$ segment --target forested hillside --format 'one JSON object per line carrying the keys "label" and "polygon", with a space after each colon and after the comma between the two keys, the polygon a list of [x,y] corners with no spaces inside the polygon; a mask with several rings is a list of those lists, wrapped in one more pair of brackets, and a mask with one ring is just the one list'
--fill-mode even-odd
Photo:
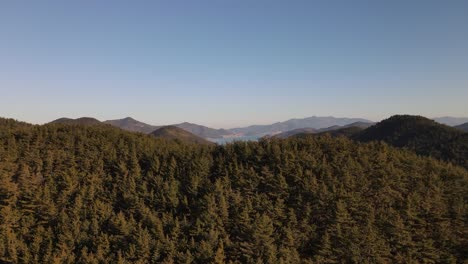
{"label": "forested hillside", "polygon": [[187,144],[124,131],[108,126],[93,126],[54,124],[35,126],[0,118],[0,263],[464,263],[467,253],[466,223],[467,215],[466,200],[468,176],[467,170],[380,143],[356,143],[343,137],[335,138],[329,136],[263,140],[259,142],[240,142],[223,146]]}
{"label": "forested hillside", "polygon": [[443,160],[449,161],[462,166],[468,169],[468,133],[459,130],[455,128],[440,124],[434,121],[421,116],[401,115],[395,115],[372,126],[350,137],[362,142],[377,141],[383,141],[393,146],[405,148],[412,150],[421,155],[428,156]]}

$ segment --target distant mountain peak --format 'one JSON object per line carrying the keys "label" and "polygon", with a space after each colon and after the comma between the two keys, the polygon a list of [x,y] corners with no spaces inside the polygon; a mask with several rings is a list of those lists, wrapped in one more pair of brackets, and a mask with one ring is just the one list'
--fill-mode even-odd
{"label": "distant mountain peak", "polygon": [[298,119],[296,118],[281,122],[277,122],[270,125],[256,125],[245,127],[231,129],[232,133],[247,135],[268,135],[280,133],[290,131],[295,129],[310,128],[317,129],[321,129],[330,127],[335,126],[342,126],[357,122],[373,123],[371,121],[360,118],[338,118],[330,116],[320,117],[316,116],[306,117],[307,118]]}
{"label": "distant mountain peak", "polygon": [[[162,126],[156,126],[150,125],[134,119],[131,117],[127,117],[122,119],[110,120],[105,121],[104,123],[112,125],[128,131],[139,132],[149,134],[158,129]],[[171,125],[176,127],[181,128],[193,134],[203,138],[221,138],[222,136],[231,134],[231,132],[223,129],[215,129],[200,125],[188,122],[183,122],[183,123]]]}
{"label": "distant mountain peak", "polygon": [[104,123],[112,125],[128,131],[139,132],[143,133],[148,134],[159,128],[158,126],[154,126],[138,121],[131,117],[126,117],[122,119],[110,120],[105,121]]}
{"label": "distant mountain peak", "polygon": [[457,117],[443,116],[445,117],[441,117],[433,118],[433,120],[439,123],[444,124],[450,126],[457,126],[468,122],[468,117]]}
{"label": "distant mountain peak", "polygon": [[350,137],[367,128],[373,125],[374,123],[365,122],[361,121],[358,121],[344,126],[334,125],[330,127],[320,129],[308,128],[300,128],[284,132],[273,136],[275,138],[286,138],[294,136],[298,137],[312,134],[316,134],[320,135],[329,134],[332,136],[345,136]]}
{"label": "distant mountain peak", "polygon": [[220,138],[226,135],[228,135],[232,134],[232,132],[224,129],[215,129],[211,128],[201,125],[199,125],[187,122],[183,122],[183,123],[172,125],[181,128],[191,133],[204,138]]}

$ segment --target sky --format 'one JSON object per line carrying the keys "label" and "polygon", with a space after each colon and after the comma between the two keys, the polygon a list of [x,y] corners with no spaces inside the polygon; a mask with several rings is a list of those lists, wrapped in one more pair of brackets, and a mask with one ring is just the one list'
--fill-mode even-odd
{"label": "sky", "polygon": [[130,116],[138,120],[155,125],[173,124],[186,121],[214,127],[229,128],[254,124],[266,124],[289,119],[315,116],[359,117],[377,121],[395,114],[417,114],[429,117],[450,116],[468,116],[468,0],[404,0],[354,0],[281,1],[273,0],[154,1],[86,0],[75,1],[51,0],[7,0],[0,2],[0,116],[36,123],[44,123],[62,117],[92,116],[101,120],[116,119]]}

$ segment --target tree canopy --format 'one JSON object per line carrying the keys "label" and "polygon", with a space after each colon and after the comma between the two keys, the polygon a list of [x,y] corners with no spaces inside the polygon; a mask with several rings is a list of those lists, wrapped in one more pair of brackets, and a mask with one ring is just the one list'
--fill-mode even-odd
{"label": "tree canopy", "polygon": [[5,263],[392,263],[462,263],[466,258],[468,246],[466,236],[468,173],[466,169],[427,157],[421,157],[407,150],[396,149],[380,142],[357,143],[345,138],[317,137],[263,140],[256,142],[239,142],[222,146],[200,145],[160,139],[143,134],[127,132],[108,126],[92,126],[57,124],[37,126],[0,118],[0,262]]}

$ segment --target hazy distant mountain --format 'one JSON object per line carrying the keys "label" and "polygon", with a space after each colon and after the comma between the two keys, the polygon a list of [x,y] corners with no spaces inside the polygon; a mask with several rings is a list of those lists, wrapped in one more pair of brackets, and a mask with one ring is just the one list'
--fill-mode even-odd
{"label": "hazy distant mountain", "polygon": [[103,123],[94,118],[88,117],[83,117],[75,119],[67,118],[60,118],[50,122],[50,124],[54,124],[58,123],[63,124],[67,124],[86,125],[94,125],[101,124]]}
{"label": "hazy distant mountain", "polygon": [[130,117],[114,120],[108,120],[104,122],[104,123],[112,125],[128,131],[139,132],[148,134],[154,131],[160,127],[161,126],[155,126],[144,123],[136,120]]}
{"label": "hazy distant mountain", "polygon": [[172,125],[181,128],[200,137],[207,138],[220,138],[225,135],[229,135],[233,133],[229,131],[224,129],[215,129],[204,126],[186,122],[183,123]]}
{"label": "hazy distant mountain", "polygon": [[329,127],[320,129],[316,132],[322,132],[333,131],[342,129],[346,128],[355,127],[363,129],[365,129],[375,124],[376,123],[370,122],[366,122],[358,121],[360,122],[356,122],[349,124],[341,126],[336,125]]}
{"label": "hazy distant mountain", "polygon": [[320,129],[306,128],[301,128],[292,130],[278,134],[273,137],[278,138],[287,138],[292,136],[296,136],[300,135],[301,136],[311,134],[315,134],[322,135],[327,133],[333,136],[340,136],[340,135],[349,137],[373,125],[374,123],[359,121],[361,122],[356,122],[343,126],[337,126],[337,125],[325,128]]}
{"label": "hazy distant mountain", "polygon": [[269,134],[281,132],[285,132],[300,128],[310,128],[319,129],[326,128],[334,126],[342,126],[357,122],[373,123],[370,121],[365,119],[359,118],[346,118],[324,117],[320,117],[315,116],[302,119],[292,119],[282,122],[275,123],[270,125],[256,125],[240,128],[229,129],[233,132],[248,135]]}
{"label": "hazy distant mountain", "polygon": [[[148,134],[162,127],[163,126],[155,126],[151,125],[141,122],[129,117],[123,119],[111,120],[105,121],[104,123],[112,125],[128,131],[140,132]],[[191,133],[204,138],[219,138],[225,135],[231,134],[231,132],[227,130],[221,129],[215,129],[195,124],[184,122],[185,123],[175,124],[172,125],[183,129]]]}
{"label": "hazy distant mountain", "polygon": [[439,123],[444,124],[450,126],[457,126],[468,122],[468,117],[440,117],[438,118],[433,118],[433,120]]}
{"label": "hazy distant mountain", "polygon": [[203,138],[193,134],[181,128],[174,126],[165,126],[158,129],[150,134],[158,138],[173,139],[179,140],[186,143],[208,144],[212,144],[214,143],[208,141]]}
{"label": "hazy distant mountain", "polygon": [[440,159],[451,161],[468,168],[468,134],[455,128],[447,126],[421,116],[397,115],[389,118],[380,122],[375,125],[368,128],[357,134],[354,139],[365,142],[372,141],[383,141],[391,145],[398,147],[403,147],[412,150],[421,155],[430,156]]}
{"label": "hazy distant mountain", "polygon": [[463,131],[468,132],[468,122],[460,125],[455,126],[455,128],[456,128]]}

